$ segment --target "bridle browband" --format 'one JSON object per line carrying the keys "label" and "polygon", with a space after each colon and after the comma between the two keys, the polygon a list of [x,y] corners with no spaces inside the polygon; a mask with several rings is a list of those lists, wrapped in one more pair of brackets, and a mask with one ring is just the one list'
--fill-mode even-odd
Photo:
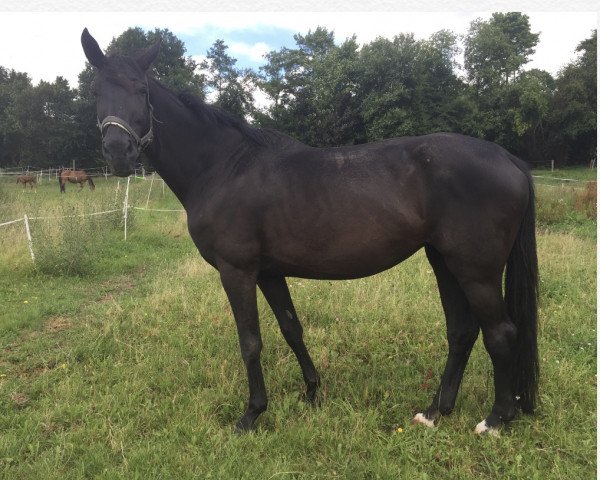
{"label": "bridle browband", "polygon": [[142,149],[152,142],[154,137],[153,130],[153,108],[149,98],[149,91],[148,82],[146,78],[147,95],[146,96],[146,103],[149,109],[150,117],[150,126],[148,132],[140,138],[139,136],[127,122],[120,118],[115,116],[107,116],[101,122],[97,118],[97,124],[101,132],[103,138],[105,129],[110,126],[115,126],[122,129],[130,135],[136,143],[138,149]]}

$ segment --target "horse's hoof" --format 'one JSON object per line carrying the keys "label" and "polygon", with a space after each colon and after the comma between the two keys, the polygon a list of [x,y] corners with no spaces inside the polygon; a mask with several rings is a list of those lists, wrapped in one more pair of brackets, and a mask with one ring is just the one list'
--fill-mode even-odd
{"label": "horse's hoof", "polygon": [[245,426],[240,422],[238,422],[234,427],[234,433],[237,435],[242,435],[251,432],[255,429],[254,426]]}
{"label": "horse's hoof", "polygon": [[319,398],[316,393],[317,392],[306,392],[303,396],[303,398],[306,403],[312,407],[319,407],[321,403]]}
{"label": "horse's hoof", "polygon": [[252,431],[255,429],[254,422],[250,420],[245,416],[244,416],[235,424],[234,429],[234,433],[239,435],[247,433]]}
{"label": "horse's hoof", "polygon": [[499,437],[500,435],[500,431],[498,427],[491,427],[488,425],[486,420],[482,420],[475,428],[474,433],[481,435],[487,434],[495,437]]}
{"label": "horse's hoof", "polygon": [[417,413],[412,420],[411,424],[421,424],[431,428],[435,427],[435,423],[434,420],[431,420],[426,417],[423,413]]}

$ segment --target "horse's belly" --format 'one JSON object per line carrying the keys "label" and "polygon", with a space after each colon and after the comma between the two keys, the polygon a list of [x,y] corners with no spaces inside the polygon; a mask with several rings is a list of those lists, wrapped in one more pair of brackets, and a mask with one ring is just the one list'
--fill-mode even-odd
{"label": "horse's belly", "polygon": [[280,242],[265,251],[261,258],[261,268],[265,273],[306,278],[323,279],[344,279],[357,278],[372,275],[392,267],[410,256],[423,246],[423,239],[414,233],[403,235],[393,235],[370,231],[352,231],[343,237],[332,236],[325,233],[316,237],[302,235],[295,238]]}

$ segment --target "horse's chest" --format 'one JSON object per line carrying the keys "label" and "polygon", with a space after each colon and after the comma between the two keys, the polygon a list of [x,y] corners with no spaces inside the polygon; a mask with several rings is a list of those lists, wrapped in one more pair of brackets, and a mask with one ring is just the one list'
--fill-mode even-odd
{"label": "horse's chest", "polygon": [[248,223],[227,215],[215,216],[206,212],[198,212],[188,217],[188,228],[190,235],[203,258],[213,266],[220,260],[233,264],[245,264],[252,261],[257,255],[259,250],[256,236],[252,234],[255,229],[249,227]]}

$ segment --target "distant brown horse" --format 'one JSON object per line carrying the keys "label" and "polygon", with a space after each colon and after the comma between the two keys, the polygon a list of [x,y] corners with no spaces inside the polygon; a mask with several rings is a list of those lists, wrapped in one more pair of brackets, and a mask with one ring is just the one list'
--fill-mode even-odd
{"label": "distant brown horse", "polygon": [[18,175],[16,179],[16,184],[22,183],[23,184],[23,188],[25,188],[27,184],[30,184],[32,190],[37,183],[37,176],[33,175]]}
{"label": "distant brown horse", "polygon": [[60,172],[59,179],[60,191],[65,194],[65,185],[67,181],[73,183],[80,183],[80,190],[82,189],[85,182],[88,182],[91,190],[95,190],[95,186],[91,177],[83,170],[78,170],[66,169]]}

